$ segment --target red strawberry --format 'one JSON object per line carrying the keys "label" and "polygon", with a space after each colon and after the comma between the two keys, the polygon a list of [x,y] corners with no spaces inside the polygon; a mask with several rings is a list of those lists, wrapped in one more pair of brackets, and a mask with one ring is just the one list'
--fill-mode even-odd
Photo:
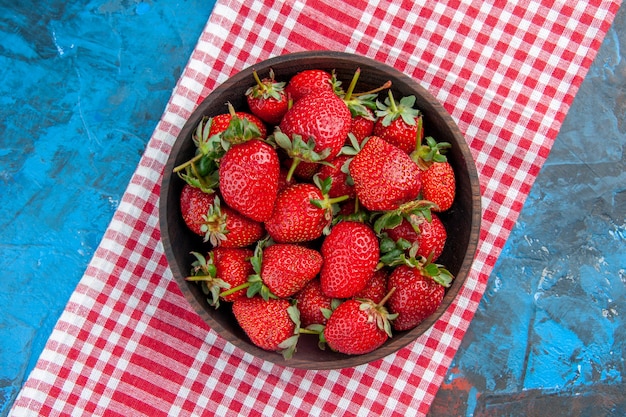
{"label": "red strawberry", "polygon": [[378,119],[375,125],[373,134],[378,136],[401,149],[408,154],[412,153],[418,146],[418,138],[421,140],[423,133],[421,117],[419,110],[413,108],[415,101],[415,96],[410,96],[404,97],[396,104],[390,89],[389,95],[384,104],[377,102],[378,109],[376,113]]}
{"label": "red strawberry", "polygon": [[222,196],[226,204],[252,220],[263,222],[271,216],[277,195],[280,166],[279,160],[275,149],[265,142],[258,140],[251,140],[230,147],[222,158],[219,167],[219,183]]}
{"label": "red strawberry", "polygon": [[355,294],[354,298],[359,299],[368,299],[376,303],[378,303],[384,298],[388,291],[387,287],[388,273],[385,269],[380,269],[375,272],[366,285],[364,289]]}
{"label": "red strawberry", "polygon": [[221,142],[220,134],[211,136],[209,134],[214,119],[204,116],[192,134],[192,139],[196,148],[196,152],[192,158],[174,168],[173,172],[178,174],[179,177],[189,184],[202,190],[207,193],[211,193],[217,190],[219,184],[217,172],[218,168],[218,163],[224,152]]}
{"label": "red strawberry", "polygon": [[447,162],[434,162],[427,170],[422,172],[422,192],[423,198],[438,205],[431,210],[441,212],[448,210],[453,204],[456,192],[456,183],[454,171],[451,165]]}
{"label": "red strawberry", "polygon": [[450,285],[453,276],[439,265],[433,264],[408,266],[403,264],[396,267],[389,276],[388,289],[396,288],[388,302],[389,310],[398,315],[392,324],[394,329],[400,331],[412,329],[435,312],[441,303],[445,294],[445,288]]}
{"label": "red strawberry", "polygon": [[371,136],[349,165],[349,171],[355,185],[356,193],[361,203],[365,208],[375,211],[396,209],[402,204],[417,198],[421,189],[421,172],[416,163],[405,153],[396,147],[376,136]]}
{"label": "red strawberry", "polygon": [[379,246],[377,237],[369,225],[358,222],[344,221],[335,225],[322,243],[321,250],[324,261],[320,274],[320,279],[323,291],[328,297],[343,298],[351,298],[365,287],[375,271],[379,258]]}
{"label": "red strawberry", "polygon": [[272,351],[281,351],[287,359],[294,353],[299,330],[299,312],[287,299],[271,299],[265,300],[260,297],[243,297],[234,301],[232,311],[238,323],[250,339],[253,344],[265,350]]}
{"label": "red strawberry", "polygon": [[254,272],[251,264],[249,260],[253,255],[252,251],[248,249],[228,248],[215,248],[208,255],[208,259],[196,252],[191,253],[197,258],[193,265],[192,275],[186,278],[187,280],[200,282],[205,293],[209,296],[208,300],[209,304],[215,307],[219,307],[220,298],[226,301],[232,302],[238,298],[245,296],[245,291],[237,291],[227,296],[220,297],[220,293],[223,289],[227,289],[238,286],[246,282],[249,276]]}
{"label": "red strawberry", "polygon": [[404,219],[400,225],[390,229],[383,229],[392,240],[396,241],[401,238],[406,240],[416,248],[416,255],[428,258],[433,262],[437,260],[443,251],[447,237],[447,233],[444,225],[436,214],[430,213],[430,221],[426,216],[417,214],[411,215]]}
{"label": "red strawberry", "polygon": [[205,235],[202,228],[206,221],[205,217],[210,207],[213,203],[215,196],[213,193],[207,193],[199,189],[188,184],[185,184],[181,192],[180,201],[180,207],[183,219],[188,228],[194,233],[201,236]]}
{"label": "red strawberry", "polygon": [[452,145],[447,142],[437,142],[430,136],[426,138],[426,145],[419,141],[417,150],[411,156],[421,169],[422,173],[423,189],[422,188],[423,198],[436,204],[431,210],[441,212],[448,210],[452,205],[454,201],[456,190],[456,181],[454,171],[452,167],[447,160],[445,153]]}
{"label": "red strawberry", "polygon": [[307,283],[317,276],[321,268],[323,260],[321,254],[316,250],[293,244],[274,244],[265,248],[262,255],[261,278],[263,282],[269,289],[271,293],[280,298],[286,298],[291,296],[302,289]]}
{"label": "red strawberry", "polygon": [[335,82],[333,75],[326,71],[318,69],[311,69],[302,71],[291,78],[288,83],[285,90],[294,103],[298,101],[303,97],[317,91],[333,91]]}
{"label": "red strawberry", "polygon": [[[213,249],[214,258],[214,262],[216,269],[216,275],[228,284],[230,288],[238,286],[247,281],[249,275],[253,274],[253,269],[249,260],[253,255],[253,251],[249,249],[239,248],[223,248],[219,247]],[[231,302],[236,299],[245,295],[243,291],[231,294],[223,300]]]}
{"label": "red strawberry", "polygon": [[319,279],[313,279],[307,283],[303,289],[297,293],[294,297],[297,302],[297,306],[300,312],[301,321],[304,328],[314,324],[326,324],[327,320],[323,313],[323,309],[328,310],[332,310],[332,299],[324,294],[321,289],[321,285]]}
{"label": "red strawberry", "polygon": [[351,355],[368,353],[380,347],[391,335],[391,327],[390,322],[395,316],[388,313],[383,304],[386,298],[381,303],[377,304],[369,300],[363,301],[352,299],[346,301],[339,305],[331,314],[323,331],[323,339],[332,350]]}
{"label": "red strawberry", "polygon": [[338,197],[346,195],[353,199],[356,195],[353,182],[348,173],[348,166],[352,156],[348,155],[339,155],[328,162],[332,165],[323,165],[319,167],[319,177],[323,179],[330,177],[332,180],[328,195],[331,197]]}
{"label": "red strawberry", "polygon": [[288,98],[284,90],[286,82],[276,82],[273,71],[270,68],[269,77],[261,80],[256,71],[252,71],[257,84],[248,89],[245,94],[251,112],[265,122],[271,125],[278,125],[288,109]]}
{"label": "red strawberry", "polygon": [[224,113],[213,117],[211,127],[208,135],[211,136],[224,133],[231,126],[231,122],[235,119],[235,122],[241,122],[242,118],[246,120],[245,124],[251,123],[255,126],[252,127],[246,126],[247,129],[257,129],[258,133],[253,137],[264,138],[267,136],[267,129],[263,121],[256,116],[250,113],[240,111],[236,112],[230,103],[228,103],[229,109],[229,113]]}
{"label": "red strawberry", "polygon": [[247,218],[225,205],[222,205],[218,197],[214,194],[208,194],[186,183],[181,193],[181,211],[185,222],[194,233],[204,237],[204,241],[210,242],[213,246],[230,247],[243,247],[248,246],[259,240],[265,234],[262,224]]}
{"label": "red strawberry", "polygon": [[368,112],[372,113],[372,118],[360,115],[353,117],[351,122],[350,133],[354,135],[358,142],[362,142],[365,138],[373,135],[374,130],[375,120],[372,112],[368,108]]}
{"label": "red strawberry", "polygon": [[265,223],[265,228],[273,240],[279,243],[291,243],[306,242],[319,238],[330,224],[332,217],[332,205],[344,199],[344,198],[329,199],[326,195],[329,182],[327,181],[317,186],[309,183],[297,183],[288,187],[278,195],[272,216]]}
{"label": "red strawberry", "polygon": [[293,140],[296,135],[305,141],[314,140],[314,151],[318,153],[328,149],[325,159],[333,158],[339,153],[345,141],[351,125],[351,114],[345,102],[332,91],[320,91],[308,95],[295,103],[283,118],[279,126],[281,132]]}

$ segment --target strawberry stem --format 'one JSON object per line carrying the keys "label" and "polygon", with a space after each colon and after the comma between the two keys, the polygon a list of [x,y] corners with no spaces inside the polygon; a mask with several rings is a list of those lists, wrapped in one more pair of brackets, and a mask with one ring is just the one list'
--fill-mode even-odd
{"label": "strawberry stem", "polygon": [[391,289],[385,296],[376,306],[378,308],[382,307],[388,300],[393,294],[396,290],[396,287],[392,287]]}
{"label": "strawberry stem", "polygon": [[191,159],[179,165],[173,169],[173,172],[176,173],[181,171],[184,169],[188,166],[200,160],[204,155],[200,153],[196,155]]}
{"label": "strawberry stem", "polygon": [[296,157],[294,157],[292,161],[292,163],[287,173],[286,178],[286,182],[290,182],[292,178],[296,168],[299,164],[301,161],[301,159]]}
{"label": "strawberry stem", "polygon": [[355,93],[352,94],[353,97],[357,97],[370,94],[374,94],[379,92],[385,89],[391,88],[392,82],[389,80],[386,82],[381,86],[371,90],[365,92]]}
{"label": "strawberry stem", "polygon": [[310,334],[319,335],[320,333],[321,332],[305,328],[300,328],[298,332],[300,334]]}
{"label": "strawberry stem", "polygon": [[422,144],[423,124],[422,117],[419,117],[417,120],[416,141],[416,147],[415,149],[416,151],[420,149]]}
{"label": "strawberry stem", "polygon": [[345,94],[344,99],[346,101],[350,100],[357,82],[360,75],[361,69],[357,68],[354,74],[350,84]]}
{"label": "strawberry stem", "polygon": [[390,103],[390,106],[392,114],[396,114],[398,112],[398,108],[397,107],[391,90],[388,90],[388,95]]}
{"label": "strawberry stem", "polygon": [[196,275],[194,276],[189,276],[185,278],[185,280],[190,281],[196,282],[203,281],[209,281],[215,278],[209,275]]}
{"label": "strawberry stem", "polygon": [[265,90],[266,88],[265,86],[258,75],[259,74],[255,71],[257,70],[253,70],[253,76],[256,82],[260,89]]}
{"label": "strawberry stem", "polygon": [[234,287],[220,293],[220,297],[225,297],[234,293],[240,290],[242,290],[247,288],[252,284],[249,282],[247,282]]}

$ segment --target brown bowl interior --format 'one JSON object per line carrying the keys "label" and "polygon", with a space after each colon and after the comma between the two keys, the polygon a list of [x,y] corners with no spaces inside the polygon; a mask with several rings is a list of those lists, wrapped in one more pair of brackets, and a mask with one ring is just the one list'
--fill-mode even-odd
{"label": "brown bowl interior", "polygon": [[[467,277],[477,246],[480,222],[480,194],[477,173],[469,148],[455,123],[440,103],[414,80],[391,67],[365,57],[340,52],[321,51],[287,54],[261,62],[238,73],[218,87],[198,106],[184,126],[172,149],[164,170],[160,201],[160,227],[165,253],[174,277],[187,300],[208,325],[222,337],[243,350],[266,360],[286,366],[308,369],[335,369],[355,366],[381,358],[406,346],[427,330],[439,318],[452,302]],[[424,114],[425,133],[440,141],[446,141],[452,144],[448,157],[455,170],[457,181],[457,195],[453,207],[441,216],[449,235],[445,249],[438,262],[443,264],[456,276],[438,311],[411,331],[398,332],[380,348],[368,354],[356,356],[350,356],[318,348],[314,336],[303,335],[298,344],[298,350],[292,359],[285,361],[280,354],[265,351],[253,345],[237,324],[226,302],[217,310],[208,305],[205,297],[198,285],[185,281],[193,261],[190,251],[205,251],[210,248],[187,229],[182,220],[179,205],[179,196],[184,182],[171,173],[174,167],[192,157],[196,151],[190,135],[204,115],[213,116],[227,111],[226,103],[230,101],[237,110],[247,110],[243,92],[253,84],[252,70],[256,70],[261,77],[266,76],[271,67],[274,71],[278,80],[285,80],[302,70],[316,68],[334,71],[347,88],[355,70],[360,67],[361,73],[356,92],[373,89],[391,80],[394,97],[413,95],[417,97],[416,105]]]}

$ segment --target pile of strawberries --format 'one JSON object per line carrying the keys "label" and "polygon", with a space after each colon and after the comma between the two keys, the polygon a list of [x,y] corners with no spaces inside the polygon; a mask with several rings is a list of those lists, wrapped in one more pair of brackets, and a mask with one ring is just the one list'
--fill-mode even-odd
{"label": "pile of strawberries", "polygon": [[354,93],[360,73],[358,68],[346,90],[333,72],[310,68],[280,83],[271,72],[262,80],[255,71],[246,94],[248,109],[234,109],[229,103],[223,114],[203,118],[192,136],[196,147],[195,157],[173,169],[185,182],[180,198],[181,213],[188,228],[210,244],[208,252],[192,252],[195,257],[188,280],[200,282],[210,304],[216,308],[222,303],[232,303],[232,313],[253,344],[265,350],[282,352],[287,359],[293,355],[300,333],[319,334],[319,345],[346,354],[367,354],[382,345],[394,332],[412,329],[437,310],[454,276],[436,261],[444,249],[448,233],[437,214],[451,208],[455,194],[455,176],[445,154],[451,144],[424,135],[423,116],[415,107],[415,96],[394,98],[389,83],[369,92]]}

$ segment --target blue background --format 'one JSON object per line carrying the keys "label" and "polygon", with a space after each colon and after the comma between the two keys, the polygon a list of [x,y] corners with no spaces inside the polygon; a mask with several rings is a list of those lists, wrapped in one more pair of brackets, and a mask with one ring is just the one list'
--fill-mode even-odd
{"label": "blue background", "polygon": [[[98,245],[213,7],[214,1],[182,1],[96,0],[85,2],[53,0],[49,2],[0,0],[0,199],[0,269],[3,273],[0,291],[0,415],[5,415],[36,361],[54,325]],[[530,415],[539,409],[542,415],[622,416],[626,414],[624,349],[626,337],[626,171],[625,167],[626,125],[626,11],[621,10],[581,88],[552,151],[531,192],[520,217],[491,276],[485,296],[431,410],[431,416],[464,415]]]}

